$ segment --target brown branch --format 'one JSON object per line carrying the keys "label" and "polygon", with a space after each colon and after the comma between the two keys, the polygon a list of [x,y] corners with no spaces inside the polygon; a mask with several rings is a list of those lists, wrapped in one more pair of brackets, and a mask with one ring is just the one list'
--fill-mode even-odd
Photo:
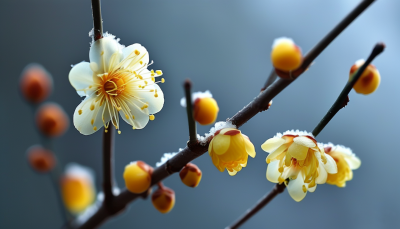
{"label": "brown branch", "polygon": [[186,102],[186,108],[188,120],[189,132],[189,143],[192,144],[197,142],[197,138],[196,123],[194,119],[193,108],[191,90],[192,84],[190,80],[188,79],[186,79],[183,86],[184,86]]}
{"label": "brown branch", "polygon": [[285,184],[281,183],[283,184],[276,184],[269,194],[267,194],[259,200],[259,202],[253,207],[247,210],[245,214],[241,217],[234,223],[230,226],[225,228],[226,229],[235,229],[242,225],[245,222],[260,210],[279,194],[283,192],[286,187]]}
{"label": "brown branch", "polygon": [[110,126],[107,130],[103,132],[103,184],[104,200],[104,204],[106,208],[110,208],[114,197],[113,192],[113,169],[112,167],[114,163],[113,157],[114,153],[114,131],[115,133],[113,126]]}
{"label": "brown branch", "polygon": [[[280,79],[264,90],[252,101],[247,106],[237,113],[229,120],[238,128],[260,112],[268,109],[270,101],[285,88],[304,72],[319,54],[362,12],[375,0],[364,0],[346,17],[305,56],[302,66],[293,72],[290,80]],[[190,144],[169,160],[162,166],[156,168],[153,173],[151,187],[174,173],[178,172],[189,162],[205,153],[211,140],[211,136],[205,145],[197,141],[192,144]],[[82,229],[89,229],[96,228],[108,219],[125,209],[128,204],[139,197],[147,196],[147,192],[140,194],[134,194],[125,189],[119,195],[115,196],[112,202],[111,207],[106,209],[103,204],[87,221],[80,225],[75,225],[75,228]],[[277,74],[289,74],[287,73],[277,72]],[[277,195],[276,193],[271,199]]]}
{"label": "brown branch", "polygon": [[102,38],[103,36],[102,18],[101,13],[101,7],[100,0],[91,0],[92,6],[93,24],[94,25],[93,29],[94,35],[94,39],[95,41]]}

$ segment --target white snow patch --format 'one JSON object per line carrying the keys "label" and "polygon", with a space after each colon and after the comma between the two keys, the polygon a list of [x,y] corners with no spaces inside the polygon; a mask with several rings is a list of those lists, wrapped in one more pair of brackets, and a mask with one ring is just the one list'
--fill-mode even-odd
{"label": "white snow patch", "polygon": [[285,37],[279,37],[281,38],[276,38],[273,42],[272,48],[273,48],[278,45],[282,43],[287,43],[294,44],[294,43],[293,39]]}
{"label": "white snow patch", "polygon": [[216,125],[210,129],[209,133],[206,133],[205,136],[201,136],[197,135],[197,137],[201,145],[206,145],[207,143],[207,139],[212,136],[214,136],[215,132],[222,129],[227,128],[235,128],[236,130],[236,126],[231,123],[230,121],[226,121],[226,122],[221,121],[214,124]]}
{"label": "white snow patch", "polygon": [[[167,162],[167,161],[173,157],[177,154],[177,152],[174,152],[170,153],[164,153],[162,157],[161,156],[161,161],[156,163],[156,167],[158,167],[162,165]],[[183,150],[180,147],[179,151]]]}
{"label": "white snow patch", "polygon": [[65,170],[65,176],[80,177],[82,177],[86,179],[92,183],[93,184],[94,182],[95,174],[93,170],[91,168],[80,165],[76,163],[68,163]]}
{"label": "white snow patch", "polygon": [[308,131],[293,130],[290,130],[286,131],[281,134],[282,133],[278,133],[273,137],[276,138],[280,138],[285,135],[294,135],[305,136],[309,136],[313,138],[315,138],[312,133],[306,132]]}
{"label": "white snow patch", "polygon": [[[202,91],[192,93],[192,104],[196,99],[201,98],[207,98],[207,97],[211,98],[213,97],[210,91],[208,90],[204,91],[206,92],[200,92]],[[180,103],[182,107],[186,107],[186,99],[184,96],[182,99],[181,97]]]}
{"label": "white snow patch", "polygon": [[323,146],[324,148],[329,147],[333,148],[332,149],[332,151],[338,151],[349,156],[355,156],[355,155],[350,148],[346,147],[342,145],[336,145],[330,142],[326,144],[323,144]]}

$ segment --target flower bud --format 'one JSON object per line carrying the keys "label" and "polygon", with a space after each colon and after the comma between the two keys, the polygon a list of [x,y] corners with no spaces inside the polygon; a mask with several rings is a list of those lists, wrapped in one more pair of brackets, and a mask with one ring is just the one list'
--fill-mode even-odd
{"label": "flower bud", "polygon": [[207,125],[212,124],[216,120],[219,110],[218,104],[217,103],[215,99],[211,97],[207,97],[203,98],[197,98],[194,103],[194,118],[199,124],[203,125]]}
{"label": "flower bud", "polygon": [[53,84],[51,75],[39,64],[29,64],[23,71],[20,81],[20,89],[22,93],[26,100],[33,103],[37,103],[41,102],[47,98],[51,92],[52,88],[52,84]]}
{"label": "flower bud", "polygon": [[33,169],[39,172],[44,172],[42,173],[48,172],[53,169],[56,163],[56,160],[52,152],[43,148],[43,147],[36,145],[35,146],[31,146],[27,151],[28,162]]}
{"label": "flower bud", "polygon": [[[375,91],[378,87],[380,83],[380,76],[379,72],[374,65],[371,64],[367,66],[367,67],[362,74],[353,87],[356,92],[362,94],[366,94],[364,95],[370,94]],[[351,68],[350,70],[349,79],[350,80],[354,74],[365,62],[364,60],[358,60]]]}
{"label": "flower bud", "polygon": [[180,171],[179,175],[183,183],[189,187],[197,187],[200,182],[202,177],[202,172],[195,164],[189,163]]}
{"label": "flower bud", "polygon": [[86,209],[94,200],[95,195],[94,180],[93,172],[89,169],[85,167],[75,164],[70,164],[67,168],[65,173],[61,180],[61,187],[62,197],[65,205],[68,210],[73,213],[79,213]]}
{"label": "flower bud", "polygon": [[42,105],[39,109],[36,114],[36,123],[40,131],[45,135],[49,137],[56,137],[61,135],[68,129],[69,125],[69,120],[67,115],[60,105],[53,103],[47,103]]}
{"label": "flower bud", "polygon": [[163,184],[159,184],[159,189],[155,192],[152,195],[152,202],[154,207],[160,212],[164,214],[169,212],[170,211],[171,211],[175,204],[175,192],[171,189],[162,185]]}
{"label": "flower bud", "polygon": [[153,168],[145,163],[141,161],[135,161],[126,166],[125,169],[123,176],[125,181],[125,184],[127,188],[130,192],[138,194],[142,193],[148,189],[150,187],[151,183],[151,177],[153,170]]}
{"label": "flower bud", "polygon": [[292,39],[287,38],[283,37],[284,38],[279,38],[274,41],[271,54],[271,59],[273,66],[277,69],[282,71],[287,72],[294,70],[300,67],[301,64],[303,59],[301,49],[294,43]]}

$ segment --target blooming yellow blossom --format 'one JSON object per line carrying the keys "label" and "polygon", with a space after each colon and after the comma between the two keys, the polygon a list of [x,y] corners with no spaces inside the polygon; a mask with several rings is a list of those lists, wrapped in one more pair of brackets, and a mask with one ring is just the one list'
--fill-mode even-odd
{"label": "blooming yellow blossom", "polygon": [[338,170],[336,174],[328,174],[327,181],[328,184],[336,185],[339,187],[346,187],[346,181],[352,180],[353,174],[352,170],[358,169],[361,164],[360,158],[356,157],[352,150],[346,147],[339,145],[334,145],[331,143],[327,143],[329,144],[324,144],[324,148],[325,152],[333,158],[336,162],[337,166],[337,170]]}
{"label": "blooming yellow blossom", "polygon": [[[362,74],[353,87],[356,92],[362,94],[370,94],[374,92],[378,87],[380,83],[380,74],[379,72],[374,65],[370,64],[369,64]],[[352,66],[350,70],[349,79],[351,79],[354,74],[365,62],[363,59],[356,61],[356,63]]]}
{"label": "blooming yellow blossom", "polygon": [[76,164],[72,164],[67,167],[66,171],[61,180],[61,187],[62,197],[65,205],[67,209],[73,213],[79,213],[86,209],[90,204],[94,201],[95,193],[93,174],[89,169]]}
{"label": "blooming yellow blossom", "polygon": [[[91,134],[95,132],[103,126],[107,129],[110,121],[119,131],[120,127],[119,114],[125,122],[131,125],[133,129],[141,129],[145,127],[149,120],[149,115],[159,112],[162,108],[164,103],[164,98],[163,93],[154,78],[163,75],[160,70],[155,71],[146,69],[149,65],[149,55],[146,49],[139,44],[134,44],[127,47],[120,45],[113,35],[104,34],[104,37],[92,43],[89,54],[90,62],[82,62],[74,66],[69,73],[69,79],[72,85],[80,96],[87,96],[76,109],[73,118],[74,124],[78,131],[85,135]],[[165,82],[162,78],[161,82]]]}
{"label": "blooming yellow blossom", "polygon": [[[287,184],[288,192],[293,199],[298,202],[302,200],[306,195],[307,191],[314,192],[316,188],[316,184],[322,184],[326,182],[328,172],[332,174],[337,172],[336,164],[333,158],[325,153],[318,145],[312,134],[300,131],[287,131],[282,134],[279,133],[275,136],[267,140],[261,147],[265,151],[270,153],[266,160],[268,164],[266,176],[268,180],[274,183],[280,183],[284,182]],[[284,181],[289,180],[288,184]]]}
{"label": "blooming yellow blossom", "polygon": [[302,55],[301,50],[293,41],[292,39],[283,37],[281,38],[275,39],[274,43],[273,44],[271,55],[271,59],[272,63],[275,68],[285,72],[288,72],[297,69],[302,63],[302,59],[303,59]]}
{"label": "blooming yellow blossom", "polygon": [[256,154],[254,146],[246,135],[242,134],[241,131],[233,128],[226,128],[219,130],[215,133],[213,138],[209,145],[208,151],[213,163],[222,173],[226,168],[230,176],[237,175],[235,174],[243,168],[241,167],[246,167],[248,158],[249,155],[254,158]]}

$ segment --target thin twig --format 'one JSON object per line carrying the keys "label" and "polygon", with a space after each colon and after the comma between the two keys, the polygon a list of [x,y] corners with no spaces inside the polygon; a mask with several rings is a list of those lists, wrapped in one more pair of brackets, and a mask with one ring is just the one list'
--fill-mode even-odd
{"label": "thin twig", "polygon": [[340,109],[344,107],[345,102],[348,97],[348,95],[351,90],[366,68],[372,61],[375,57],[382,53],[385,47],[386,46],[382,43],[377,43],[379,44],[376,44],[373,50],[368,58],[365,62],[357,71],[351,79],[345,86],[337,99],[327,113],[320,122],[315,128],[312,133],[315,137],[318,135],[334,116]]}
{"label": "thin twig", "polygon": [[192,84],[190,80],[188,79],[186,79],[183,86],[184,86],[186,101],[186,108],[188,121],[189,131],[189,144],[193,144],[197,142],[197,138],[196,123],[194,119],[193,108],[191,90]]}
{"label": "thin twig", "polygon": [[272,70],[268,79],[261,91],[265,90],[269,85],[268,81],[273,80],[271,76],[277,74],[289,79],[296,78],[302,74],[303,72],[307,70],[309,66],[314,60],[332,41],[360,15],[368,6],[372,4],[376,0],[363,0],[338,24],[316,45],[305,55],[302,65],[296,70],[292,71],[292,73],[284,72],[274,69]]}
{"label": "thin twig", "polygon": [[[361,3],[340,23],[307,54],[301,67],[292,74],[293,80],[288,80],[280,79],[264,90],[252,101],[244,108],[238,112],[229,120],[238,128],[248,121],[258,113],[269,108],[269,102],[278,94],[290,84],[308,68],[309,64],[313,62],[316,57],[325,49],[334,38],[338,35],[360,14],[375,0],[366,0]],[[162,166],[155,168],[152,175],[151,182],[151,187],[172,174],[180,171],[186,164],[205,153],[208,149],[209,141],[210,143],[212,137],[210,137],[207,142],[202,144],[199,142],[186,147]],[[112,205],[112,211],[101,206],[87,221],[82,224],[77,224],[75,228],[82,229],[91,229],[97,227],[114,215],[125,209],[129,203],[142,196],[142,194],[133,194],[126,189],[114,198]]]}
{"label": "thin twig", "polygon": [[277,78],[277,74],[276,73],[274,69],[273,72],[272,70],[266,82],[261,90],[262,91],[264,90],[274,83]]}
{"label": "thin twig", "polygon": [[102,38],[103,36],[102,18],[101,13],[101,5],[100,0],[91,0],[92,6],[93,22],[94,39],[95,41]]}
{"label": "thin twig", "polygon": [[113,169],[112,167],[114,163],[113,157],[114,153],[114,134],[115,132],[113,126],[110,126],[103,134],[103,185],[104,199],[104,203],[106,207],[110,207],[112,205],[112,201],[114,197],[113,192]]}
{"label": "thin twig", "polygon": [[245,222],[260,210],[279,194],[283,192],[286,187],[285,184],[281,183],[283,184],[276,184],[272,190],[271,191],[271,192],[262,197],[256,205],[246,211],[246,213],[230,226],[225,228],[226,229],[235,229],[242,225]]}

